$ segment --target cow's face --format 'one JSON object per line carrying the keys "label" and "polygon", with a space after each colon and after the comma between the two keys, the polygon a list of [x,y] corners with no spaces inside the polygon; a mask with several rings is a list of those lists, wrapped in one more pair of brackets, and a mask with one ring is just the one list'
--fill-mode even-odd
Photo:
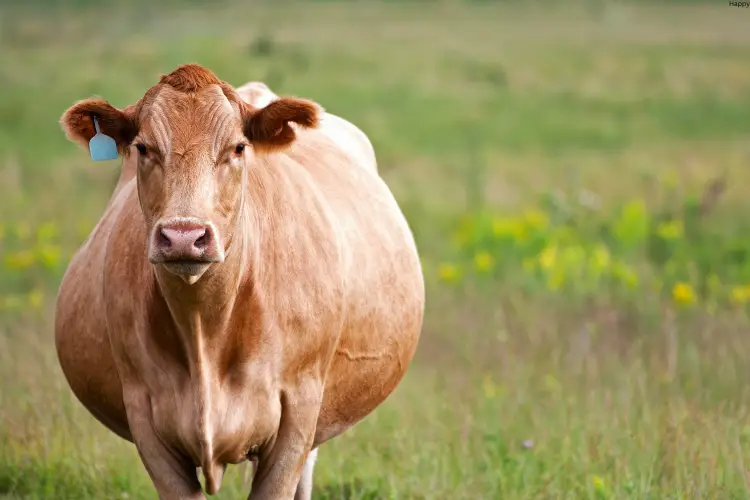
{"label": "cow's face", "polygon": [[102,100],[88,100],[77,103],[63,114],[62,124],[70,138],[87,145],[94,133],[92,117],[97,115],[102,132],[113,137],[123,155],[137,155],[137,184],[140,204],[148,229],[148,260],[193,284],[213,264],[222,263],[239,226],[246,173],[256,153],[288,146],[296,137],[288,122],[295,122],[303,126],[316,126],[319,109],[313,102],[283,97],[261,110],[242,101],[231,87],[200,66],[186,65],[165,76],[135,105],[119,110]]}

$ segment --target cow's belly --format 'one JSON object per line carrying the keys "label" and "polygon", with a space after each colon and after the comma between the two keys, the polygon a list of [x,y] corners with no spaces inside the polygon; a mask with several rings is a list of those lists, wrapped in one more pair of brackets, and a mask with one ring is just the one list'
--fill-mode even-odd
{"label": "cow's belly", "polygon": [[74,259],[71,263],[61,285],[57,304],[55,328],[55,339],[60,365],[72,391],[88,411],[105,426],[124,439],[132,441],[123,402],[122,389],[111,350],[107,333],[101,295],[94,292],[100,288],[94,285],[100,281],[93,271],[97,266],[85,265],[82,256]]}
{"label": "cow's belly", "polygon": [[415,334],[411,334],[405,337],[402,345],[372,345],[372,350],[365,352],[338,350],[332,362],[326,385],[323,404],[316,429],[315,446],[341,434],[374,411],[395,389],[403,377],[416,347]]}
{"label": "cow's belly", "polygon": [[421,274],[417,258],[411,272],[402,273],[400,281],[391,283],[390,299],[378,307],[366,310],[352,319],[343,331],[328,372],[322,407],[318,422],[315,441],[317,445],[339,435],[374,411],[395,389],[405,374],[416,350],[423,322],[424,298]]}

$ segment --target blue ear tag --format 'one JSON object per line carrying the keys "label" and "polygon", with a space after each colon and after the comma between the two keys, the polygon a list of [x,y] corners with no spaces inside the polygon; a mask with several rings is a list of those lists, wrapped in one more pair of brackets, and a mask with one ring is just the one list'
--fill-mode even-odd
{"label": "blue ear tag", "polygon": [[94,115],[93,119],[96,131],[96,133],[89,143],[90,153],[93,161],[100,161],[118,159],[118,152],[116,143],[114,139],[100,132],[100,130],[97,118]]}

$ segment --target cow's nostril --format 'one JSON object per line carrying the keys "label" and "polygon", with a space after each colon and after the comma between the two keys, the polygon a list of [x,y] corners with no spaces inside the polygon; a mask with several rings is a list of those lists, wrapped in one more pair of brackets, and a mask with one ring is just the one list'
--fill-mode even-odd
{"label": "cow's nostril", "polygon": [[208,245],[209,241],[209,232],[204,229],[201,236],[196,240],[195,239],[194,245],[195,247],[200,249],[204,248]]}
{"label": "cow's nostril", "polygon": [[172,246],[172,242],[163,229],[160,229],[158,233],[159,246],[167,248],[169,248]]}

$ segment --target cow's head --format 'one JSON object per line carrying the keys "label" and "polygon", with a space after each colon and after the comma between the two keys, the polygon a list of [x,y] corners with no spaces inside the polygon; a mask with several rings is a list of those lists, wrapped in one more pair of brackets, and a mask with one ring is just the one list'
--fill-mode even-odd
{"label": "cow's head", "polygon": [[245,173],[257,154],[285,147],[296,139],[290,121],[305,127],[317,127],[320,107],[311,101],[284,97],[259,110],[243,101],[232,87],[201,66],[188,63],[164,76],[135,104],[119,110],[104,100],[93,98],[78,102],[64,113],[61,123],[68,137],[86,147],[95,133],[93,117],[97,117],[102,133],[112,137],[123,156],[137,155],[137,184],[140,203],[149,231],[148,258],[155,265],[160,265],[189,283],[196,282],[212,264],[223,262],[238,224],[243,197]]}

